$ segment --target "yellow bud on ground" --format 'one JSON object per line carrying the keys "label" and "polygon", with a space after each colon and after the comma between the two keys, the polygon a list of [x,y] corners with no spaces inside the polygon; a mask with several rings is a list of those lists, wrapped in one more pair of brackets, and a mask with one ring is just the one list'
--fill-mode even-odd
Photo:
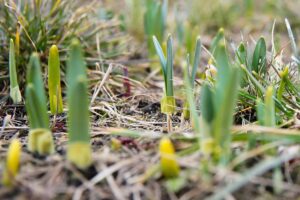
{"label": "yellow bud on ground", "polygon": [[67,159],[81,169],[85,169],[89,167],[92,163],[92,151],[89,143],[83,142],[76,142],[68,144],[67,155]]}
{"label": "yellow bud on ground", "polygon": [[174,178],[178,176],[180,172],[180,168],[177,162],[176,157],[175,151],[172,143],[169,138],[164,137],[164,138],[161,139],[159,147],[160,159],[160,161],[162,173],[166,178]]}
{"label": "yellow bud on ground", "polygon": [[20,163],[21,145],[20,141],[17,139],[13,139],[8,149],[6,163],[6,167],[3,176],[2,183],[7,186],[9,186],[12,184],[11,180],[16,176],[19,170]]}

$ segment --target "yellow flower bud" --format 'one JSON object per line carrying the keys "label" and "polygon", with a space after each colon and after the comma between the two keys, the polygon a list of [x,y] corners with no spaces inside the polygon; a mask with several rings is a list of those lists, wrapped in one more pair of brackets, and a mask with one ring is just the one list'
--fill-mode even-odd
{"label": "yellow flower bud", "polygon": [[31,152],[35,152],[41,155],[45,155],[49,154],[54,153],[54,145],[52,137],[52,133],[48,130],[43,128],[36,128],[38,129],[34,129],[30,130],[29,135],[28,144],[28,148]]}
{"label": "yellow flower bud", "polygon": [[9,186],[12,184],[11,180],[16,176],[19,170],[20,160],[21,148],[21,144],[18,139],[13,139],[8,149],[7,155],[6,166],[3,176],[2,183],[7,186]]}
{"label": "yellow flower bud", "polygon": [[117,138],[112,138],[111,141],[111,146],[112,150],[116,151],[120,149],[122,145],[120,141],[121,140],[115,139]]}
{"label": "yellow flower bud", "polygon": [[180,172],[180,168],[177,162],[176,157],[175,151],[172,143],[167,137],[161,139],[159,148],[160,156],[161,157],[160,160],[161,168],[163,175],[167,178],[173,178],[178,176]]}
{"label": "yellow flower bud", "polygon": [[[85,169],[89,167],[92,163],[92,151],[89,143],[83,142],[76,142],[68,144],[67,157],[68,160],[75,164],[78,168],[83,169]],[[79,155],[81,156],[78,156]]]}

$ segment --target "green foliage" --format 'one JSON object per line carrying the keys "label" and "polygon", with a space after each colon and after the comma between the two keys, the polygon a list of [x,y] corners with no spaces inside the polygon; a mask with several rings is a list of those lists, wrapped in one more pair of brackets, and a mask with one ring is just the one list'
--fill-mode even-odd
{"label": "green foliage", "polygon": [[16,64],[15,53],[15,49],[13,40],[11,38],[10,43],[9,60],[9,67],[10,85],[10,96],[12,99],[14,103],[20,103],[22,100],[21,92],[20,91],[17,76]]}
{"label": "green foliage", "polygon": [[225,39],[224,33],[224,29],[222,28],[221,27],[218,31],[218,32],[214,38],[213,39],[210,46],[210,52],[214,54],[215,50],[220,42],[221,41]]}
{"label": "green foliage", "polygon": [[[194,88],[197,69],[199,65],[200,61],[201,47],[201,41],[199,36],[196,41],[194,57],[194,59],[192,67],[192,71],[190,73],[190,61],[189,56],[188,54],[186,61],[187,65],[188,66],[184,69],[188,71],[184,73],[188,74],[187,75],[188,80],[189,79],[190,84],[193,90]],[[185,119],[189,119],[190,117],[189,105],[188,102],[185,102],[183,110],[183,115]]]}
{"label": "green foliage", "polygon": [[154,35],[153,38],[153,43],[154,43],[157,54],[159,57],[161,65],[165,83],[165,95],[168,96],[173,96],[174,91],[173,90],[173,50],[172,39],[170,35],[168,36],[167,47],[167,58],[166,58],[160,45],[156,37]]}
{"label": "green foliage", "polygon": [[89,124],[89,114],[88,91],[87,80],[86,67],[83,55],[81,46],[78,40],[73,40],[70,47],[70,51],[69,55],[67,71],[67,81],[68,85],[67,90],[68,108],[69,106],[68,119],[68,129],[69,137],[67,157],[72,162],[78,167],[84,169],[91,165],[92,160],[91,155],[90,139]]}
{"label": "green foliage", "polygon": [[277,99],[280,101],[282,101],[283,93],[285,89],[285,87],[288,83],[289,81],[288,74],[289,76],[289,71],[288,67],[285,67],[284,70],[279,73],[281,80],[280,79],[280,84],[277,91]]}
{"label": "green foliage", "polygon": [[213,120],[215,117],[214,103],[213,98],[214,94],[211,87],[207,84],[206,84],[202,86],[201,93],[201,99],[200,103],[201,110],[201,114],[203,121],[207,124],[211,124]]}
{"label": "green foliage", "polygon": [[[74,36],[78,37],[82,39],[89,55],[96,55],[97,46],[95,38],[97,33],[101,30],[102,35],[98,35],[101,47],[101,57],[110,58],[119,55],[126,45],[121,40],[119,32],[116,28],[115,23],[111,23],[112,19],[106,18],[101,20],[99,16],[101,1],[87,2],[83,2],[79,0],[72,1],[60,0],[39,1],[33,0],[27,0],[25,1],[0,1],[0,32],[2,36],[4,35],[3,41],[7,41],[11,38],[16,38],[16,54],[20,53],[18,59],[18,64],[19,72],[21,76],[25,74],[26,66],[30,56],[34,52],[43,52],[43,58],[48,56],[47,49],[51,44],[58,44],[62,49],[66,49]],[[6,46],[1,46],[0,51],[4,58],[0,58],[0,62],[6,62],[7,53]],[[107,34],[110,34],[110,39],[103,39]],[[65,51],[62,51],[62,57],[65,57]],[[43,65],[46,59],[42,59]],[[18,43],[19,45],[19,52],[18,49]]]}
{"label": "green foliage", "polygon": [[[231,143],[231,136],[230,129],[232,125],[233,121],[233,116],[235,108],[238,91],[240,73],[239,68],[230,63],[227,54],[224,42],[220,41],[215,50],[215,57],[217,69],[218,70],[217,74],[216,83],[213,89],[206,85],[202,86],[201,99],[201,109],[202,113],[201,117],[202,125],[201,134],[202,138],[206,138],[201,141],[202,146],[209,141],[210,145],[204,145],[210,147],[212,152],[210,152],[219,163],[223,164],[227,164],[229,160],[231,151],[230,147]],[[222,150],[222,155],[221,152],[221,148]]]}
{"label": "green foliage", "polygon": [[194,84],[196,76],[197,69],[200,63],[201,47],[201,41],[199,36],[198,36],[196,41],[196,45],[194,55],[193,65],[190,77],[191,83],[191,84],[194,88]]}
{"label": "green foliage", "polygon": [[29,119],[30,130],[29,134],[28,145],[28,149],[33,152],[43,155],[55,152],[54,151],[54,146],[53,141],[52,134],[49,130],[49,117],[47,113],[47,108],[45,92],[43,83],[40,63],[38,53],[33,53],[31,57],[28,65],[27,74],[27,83],[25,95],[26,99],[25,98],[26,109]]}
{"label": "green foliage", "polygon": [[247,66],[247,51],[246,47],[243,42],[241,42],[236,51],[237,61],[238,59],[239,64]]}
{"label": "green foliage", "polygon": [[50,110],[52,114],[57,114],[62,112],[63,110],[62,96],[61,92],[60,75],[60,61],[59,56],[58,49],[56,45],[53,45],[50,49],[48,64],[48,82],[49,94]]}
{"label": "green foliage", "polygon": [[223,162],[227,163],[230,155],[230,149],[231,139],[230,128],[233,122],[233,116],[235,108],[238,91],[239,83],[240,72],[238,68],[229,63],[228,58],[227,60],[227,55],[224,44],[221,44],[219,48],[220,48],[220,53],[216,58],[217,65],[218,71],[216,82],[216,93],[214,99],[214,104],[215,108],[216,116],[213,123],[213,135],[217,142],[223,150],[222,158]]}
{"label": "green foliage", "polygon": [[144,28],[147,39],[148,51],[148,55],[152,58],[155,54],[155,50],[153,46],[152,40],[152,36],[155,35],[156,36],[158,41],[162,42],[164,38],[166,26],[167,13],[168,9],[168,0],[163,0],[162,4],[160,1],[154,0],[146,0],[146,11],[144,15]]}
{"label": "green foliage", "polygon": [[252,63],[251,70],[255,71],[255,72],[264,76],[267,70],[266,69],[266,43],[264,38],[262,37],[257,41],[256,46],[253,55],[252,59]]}
{"label": "green foliage", "polygon": [[274,95],[273,87],[271,86],[269,86],[266,91],[265,94],[264,104],[259,98],[257,101],[257,105],[256,110],[257,108],[257,114],[258,120],[260,125],[271,127],[275,127],[276,125],[276,117],[275,110]]}
{"label": "green foliage", "polygon": [[174,97],[173,80],[173,48],[171,35],[168,36],[167,45],[167,58],[166,58],[160,45],[156,37],[154,35],[153,38],[153,42],[157,53],[159,57],[163,74],[165,85],[165,93],[161,103],[162,112],[165,113],[174,113],[175,111],[175,101]]}
{"label": "green foliage", "polygon": [[41,67],[38,54],[37,53],[33,53],[30,59],[27,70],[27,75],[26,98],[26,108],[29,118],[30,129],[41,128],[49,129],[49,117],[47,113],[47,108],[46,99],[43,80],[42,79]]}
{"label": "green foliage", "polygon": [[[248,59],[247,55],[247,51],[246,47],[243,42],[241,42],[236,51],[236,62],[240,65],[248,66],[248,62],[247,59]],[[247,75],[244,71],[242,74],[241,83],[241,87],[244,87],[248,85]]]}
{"label": "green foliage", "polygon": [[187,64],[184,70],[184,84],[186,92],[185,91],[186,97],[186,105],[184,109],[188,109],[189,113],[187,114],[191,116],[192,125],[194,130],[197,134],[199,134],[201,129],[200,128],[199,117],[197,111],[195,102],[194,97],[194,93],[193,88],[194,88],[193,84],[195,84],[191,82],[190,76],[188,68],[189,68],[189,59],[187,59]]}

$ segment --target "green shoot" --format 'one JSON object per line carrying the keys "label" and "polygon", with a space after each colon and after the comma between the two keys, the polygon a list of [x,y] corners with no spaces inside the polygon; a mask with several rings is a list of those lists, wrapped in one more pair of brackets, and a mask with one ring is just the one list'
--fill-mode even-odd
{"label": "green shoot", "polygon": [[238,91],[240,73],[239,69],[230,63],[226,53],[225,43],[220,41],[215,50],[215,57],[217,69],[218,69],[215,88],[211,89],[207,84],[202,87],[201,98],[202,98],[201,105],[201,109],[202,113],[201,118],[202,125],[201,134],[202,139],[201,144],[202,151],[212,155],[214,158],[222,164],[227,164],[230,157],[230,153],[231,135],[230,131],[233,121],[233,117]]}
{"label": "green shoot", "polygon": [[173,50],[172,39],[170,35],[168,36],[167,47],[167,59],[166,59],[162,49],[158,41],[155,36],[153,36],[153,40],[156,50],[157,53],[159,57],[161,65],[164,78],[165,86],[165,96],[173,97],[174,92],[173,89]]}
{"label": "green shoot", "polygon": [[159,56],[163,74],[165,86],[164,95],[161,101],[161,112],[167,115],[168,123],[168,129],[169,133],[171,130],[171,126],[170,115],[171,115],[176,112],[175,111],[175,101],[173,87],[173,50],[172,39],[170,35],[168,36],[167,45],[167,58],[165,58],[165,56],[161,47],[158,41],[154,35],[153,37],[153,41],[156,51],[158,55]]}
{"label": "green shoot", "polygon": [[189,65],[189,60],[187,57],[187,62],[186,69],[184,69],[184,82],[186,93],[186,103],[188,106],[188,110],[190,114],[193,128],[196,133],[199,134],[201,129],[200,128],[199,117],[196,108],[196,106],[194,98],[193,86],[191,85],[195,84],[191,82],[189,71],[188,69]]}
{"label": "green shoot", "polygon": [[236,51],[237,61],[238,59],[239,64],[244,65],[248,66],[247,65],[247,50],[243,42],[241,42]]}
{"label": "green shoot", "polygon": [[251,72],[252,70],[259,74],[265,75],[266,71],[267,71],[266,68],[266,43],[264,38],[262,37],[257,41],[256,46],[253,55],[252,61]]}
{"label": "green shoot", "polygon": [[274,100],[273,87],[270,86],[266,89],[264,103],[259,99],[257,101],[257,108],[256,106],[257,111],[257,115],[259,124],[265,126],[271,127],[275,127],[276,125],[275,103]]}
{"label": "green shoot", "polygon": [[148,51],[149,57],[153,57],[155,54],[155,50],[153,47],[152,39],[151,36],[156,35],[159,42],[162,42],[164,38],[166,26],[166,21],[168,5],[168,0],[163,0],[162,5],[159,1],[153,0],[147,0],[146,3],[146,11],[144,17],[144,26],[145,34],[147,35],[147,39]]}
{"label": "green shoot", "polygon": [[276,126],[276,120],[275,109],[275,105],[273,97],[274,96],[273,87],[271,86],[269,86],[266,91],[265,98],[265,107],[264,124],[265,126],[274,127]]}
{"label": "green shoot", "polygon": [[47,113],[47,106],[46,101],[45,90],[44,90],[40,63],[38,53],[33,53],[30,59],[27,72],[27,83],[25,95],[26,97],[26,109],[28,114],[29,120],[30,129],[28,143],[28,149],[33,152],[43,155],[53,153],[54,151],[54,146],[53,141],[52,134],[49,129],[49,117]]}
{"label": "green shoot", "polygon": [[[236,51],[236,60],[239,65],[243,65],[248,67],[247,56],[247,50],[243,42],[241,42]],[[247,86],[248,85],[247,78],[247,73],[243,72],[242,74],[241,83],[241,87]]]}
{"label": "green shoot", "polygon": [[[194,41],[197,40],[199,36],[198,37],[199,32],[200,32],[198,27],[196,26],[192,26],[188,23],[187,23],[184,28],[184,35],[185,43],[183,44],[186,48],[186,53],[190,55],[191,60],[194,60],[194,50],[198,47],[194,46],[198,44]],[[179,50],[181,49],[180,47]]]}
{"label": "green shoot", "polygon": [[17,76],[16,66],[15,51],[14,43],[12,39],[10,41],[9,61],[9,67],[10,85],[10,96],[12,99],[14,103],[20,103],[22,100],[21,92],[20,91]]}
{"label": "green shoot", "polygon": [[[196,43],[195,51],[194,55],[194,59],[192,67],[192,71],[190,72],[189,66],[190,66],[189,56],[187,56],[187,66],[186,68],[189,81],[191,85],[192,89],[194,89],[194,84],[196,76],[197,69],[199,65],[200,61],[201,47],[201,42],[200,37],[198,37]],[[189,119],[190,117],[189,105],[188,102],[185,102],[183,110],[183,115],[184,119]]]}
{"label": "green shoot", "polygon": [[280,101],[282,101],[282,98],[285,87],[287,85],[288,81],[289,70],[288,67],[285,67],[283,71],[279,72],[279,74],[281,78],[279,87],[277,91],[277,99]]}
{"label": "green shoot", "polygon": [[210,51],[214,56],[214,52],[218,45],[220,41],[224,40],[224,29],[222,28],[221,27],[218,31],[218,32],[214,38],[213,39],[211,43],[210,50]]}
{"label": "green shoot", "polygon": [[223,151],[222,156],[222,160],[225,165],[227,163],[230,155],[230,150],[231,138],[230,129],[232,125],[233,121],[233,116],[235,108],[237,98],[240,76],[240,69],[229,63],[224,43],[221,43],[217,49],[216,59],[218,71],[217,75],[216,86],[216,93],[214,97],[214,106],[216,114],[213,124],[213,134],[216,141],[220,146]]}
{"label": "green shoot", "polygon": [[50,49],[48,64],[48,78],[49,96],[50,106],[50,110],[52,114],[57,114],[63,112],[63,107],[61,90],[60,79],[60,61],[59,56],[58,49],[56,45],[53,45]]}
{"label": "green shoot", "polygon": [[67,81],[68,85],[67,90],[67,95],[69,111],[68,116],[68,127],[69,139],[67,151],[67,158],[78,167],[82,169],[85,169],[91,165],[92,161],[90,141],[89,122],[89,115],[88,92],[87,79],[86,70],[86,66],[83,55],[82,51],[81,46],[78,40],[74,40],[71,44],[70,49],[70,53],[67,66]]}

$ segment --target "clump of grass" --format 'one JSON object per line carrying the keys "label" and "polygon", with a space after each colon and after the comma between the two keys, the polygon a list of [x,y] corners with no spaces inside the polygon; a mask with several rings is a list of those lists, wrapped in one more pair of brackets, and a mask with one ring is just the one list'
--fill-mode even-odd
{"label": "clump of grass", "polygon": [[68,61],[67,74],[67,81],[68,85],[67,89],[68,109],[69,107],[68,118],[68,128],[69,138],[67,150],[67,158],[78,167],[82,169],[85,169],[91,165],[92,161],[92,152],[90,144],[89,119],[88,89],[87,84],[86,66],[85,64],[81,46],[78,40],[73,40],[70,47],[70,53]]}
{"label": "clump of grass", "polygon": [[[30,56],[34,52],[39,52],[43,63],[48,54],[48,48],[50,44],[55,44],[63,50],[61,56],[65,58],[65,50],[71,42],[72,38],[77,37],[84,41],[83,45],[89,48],[85,48],[89,55],[97,55],[96,35],[101,29],[101,35],[98,34],[101,47],[101,55],[106,58],[110,58],[120,55],[124,49],[124,42],[122,37],[120,37],[120,30],[116,28],[117,26],[113,19],[106,16],[99,17],[101,6],[101,2],[97,1],[89,2],[83,2],[79,0],[71,1],[62,1],[60,0],[46,1],[26,0],[28,1],[2,1],[0,8],[0,29],[4,36],[4,41],[8,41],[9,38],[16,38],[16,47],[19,46],[19,51],[15,51],[18,56],[18,62],[20,76],[25,74],[26,66]],[[2,47],[0,53],[4,56],[2,61],[6,62],[7,52],[5,42]],[[107,36],[109,33],[109,39]]]}
{"label": "clump of grass", "polygon": [[33,152],[43,155],[49,154],[54,152],[54,145],[51,131],[49,129],[49,117],[47,113],[47,108],[45,92],[43,85],[43,83],[41,71],[41,67],[38,54],[34,52],[31,57],[28,65],[27,74],[27,83],[25,95],[25,99],[26,109],[29,119],[30,130],[29,134],[28,145],[28,149]]}
{"label": "clump of grass", "polygon": [[58,49],[56,45],[52,45],[50,49],[48,64],[48,82],[49,94],[50,110],[52,114],[57,114],[62,112],[63,110],[63,106],[61,90],[60,77],[60,61],[59,56]]}

